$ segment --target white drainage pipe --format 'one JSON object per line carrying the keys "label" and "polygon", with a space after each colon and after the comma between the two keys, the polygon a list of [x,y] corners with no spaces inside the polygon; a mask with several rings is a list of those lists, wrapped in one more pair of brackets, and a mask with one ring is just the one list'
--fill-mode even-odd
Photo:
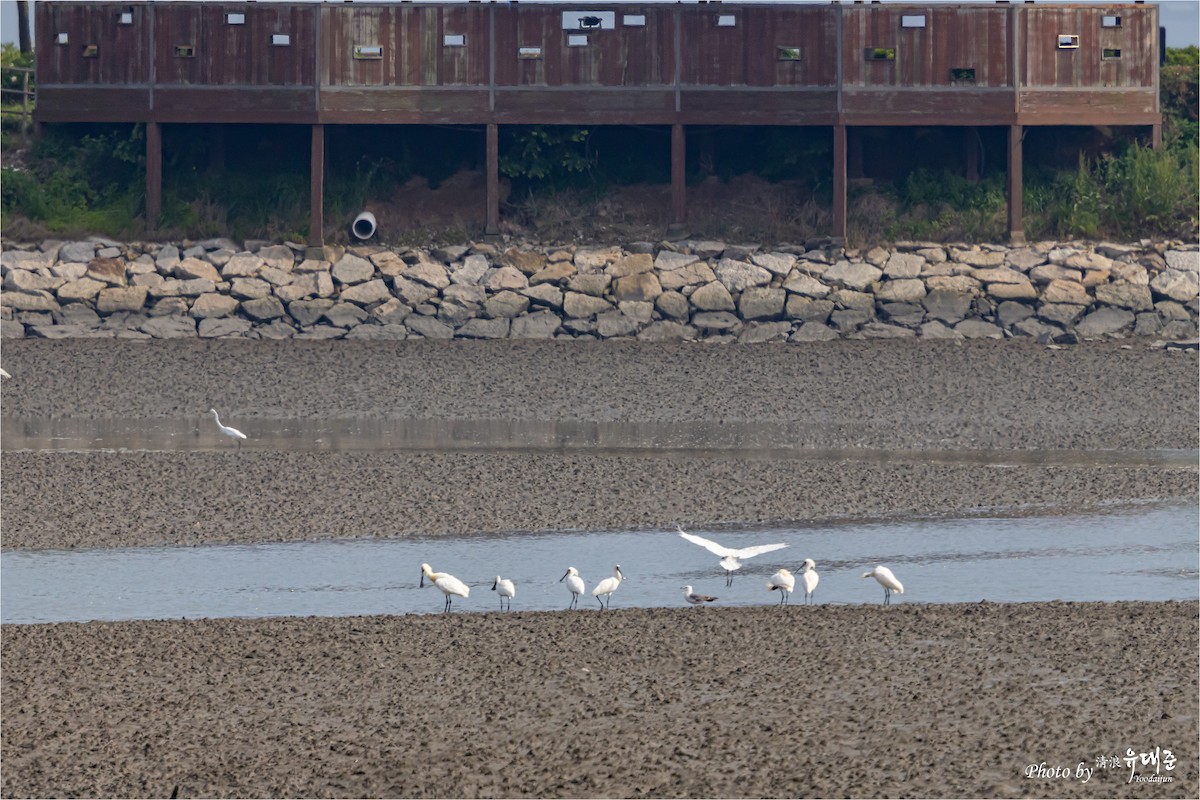
{"label": "white drainage pipe", "polygon": [[370,238],[376,233],[376,219],[372,212],[367,211],[363,211],[354,220],[351,227],[352,232],[357,239],[365,240]]}

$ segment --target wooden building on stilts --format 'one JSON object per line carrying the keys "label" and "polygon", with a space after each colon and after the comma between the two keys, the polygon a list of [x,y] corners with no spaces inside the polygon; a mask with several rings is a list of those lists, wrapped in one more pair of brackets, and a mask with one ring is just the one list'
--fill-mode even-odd
{"label": "wooden building on stilts", "polygon": [[1024,135],[1037,126],[1128,126],[1157,146],[1162,138],[1158,79],[1161,43],[1157,6],[1151,4],[993,3],[844,3],[242,2],[77,2],[50,0],[36,5],[37,122],[141,123],[146,126],[146,212],[151,226],[161,213],[164,126],[257,124],[307,126],[311,145],[311,244],[322,243],[327,222],[321,200],[328,167],[326,136],[332,125],[436,125],[483,127],[487,232],[496,233],[500,221],[498,130],[507,125],[614,125],[670,127],[671,221],[686,224],[685,156],[691,127],[712,125],[809,126],[832,137],[832,238],[845,240],[847,225],[847,186],[873,149],[889,149],[889,132],[917,126],[958,129],[964,171],[978,170],[979,130],[1005,141],[1009,234],[1015,242],[1024,239],[1021,196]]}

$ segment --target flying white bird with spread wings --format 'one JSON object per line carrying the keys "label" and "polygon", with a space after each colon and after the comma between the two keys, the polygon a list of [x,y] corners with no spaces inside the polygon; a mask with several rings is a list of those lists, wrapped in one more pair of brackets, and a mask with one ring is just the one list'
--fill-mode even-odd
{"label": "flying white bird with spread wings", "polygon": [[717,543],[699,536],[685,532],[682,527],[677,525],[677,529],[680,536],[693,543],[703,547],[712,553],[721,557],[720,564],[727,572],[727,586],[732,585],[733,573],[742,567],[741,560],[787,547],[789,545],[783,543],[755,546],[737,549],[725,547]]}

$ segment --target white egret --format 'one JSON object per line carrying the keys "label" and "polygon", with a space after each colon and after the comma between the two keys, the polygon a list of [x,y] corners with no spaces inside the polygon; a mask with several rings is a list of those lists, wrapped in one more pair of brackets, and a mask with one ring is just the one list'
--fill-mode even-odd
{"label": "white egret", "polygon": [[11,375],[5,370],[1,368],[0,369],[0,377],[5,378],[11,378]]}
{"label": "white egret", "polygon": [[452,596],[456,595],[465,598],[469,597],[469,587],[460,580],[449,574],[433,572],[429,564],[425,563],[421,565],[422,575],[419,588],[424,588],[426,578],[444,594],[445,600],[444,613],[449,612],[451,608]]}
{"label": "white egret", "polygon": [[819,575],[816,570],[816,564],[811,558],[807,558],[803,563],[803,570],[801,574],[801,578],[805,591],[805,604],[809,603],[816,588],[819,582]]}
{"label": "white egret", "polygon": [[573,567],[569,567],[565,574],[561,577],[559,582],[566,581],[566,586],[572,594],[572,599],[569,608],[576,608],[579,596],[585,592],[585,585],[584,581],[579,575],[577,569]]}
{"label": "white egret", "polygon": [[[600,582],[592,591],[592,595],[597,597],[599,603],[602,610],[606,609],[611,604],[611,594],[616,591],[624,577],[619,564],[614,567],[614,574]],[[607,605],[604,600],[600,599],[602,595],[607,597],[608,600]]]}
{"label": "white egret", "polygon": [[242,432],[234,428],[223,425],[220,421],[216,409],[210,409],[210,414],[214,419],[221,433],[237,441],[238,448],[240,449],[240,441],[248,438]]}
{"label": "white egret", "polygon": [[741,568],[741,560],[787,547],[785,543],[755,546],[737,549],[725,547],[717,543],[699,536],[685,532],[682,527],[677,525],[679,535],[689,541],[703,547],[712,553],[721,557],[720,565],[727,571],[727,587],[732,584],[733,572]]}
{"label": "white egret", "polygon": [[511,600],[515,595],[515,585],[511,579],[505,579],[497,575],[494,583],[492,589],[497,592],[500,598],[501,611],[504,609],[504,600],[508,597],[508,606],[511,611]]}
{"label": "white egret", "polygon": [[786,604],[789,596],[793,590],[795,585],[795,578],[789,570],[782,568],[769,578],[767,585],[769,590],[779,590],[781,594],[780,606]]}
{"label": "white egret", "polygon": [[883,586],[885,594],[884,604],[889,605],[892,591],[902,594],[905,592],[902,584],[888,568],[883,566],[878,566],[872,570],[862,574],[862,578],[874,577],[877,582]]}
{"label": "white egret", "polygon": [[694,606],[700,606],[706,603],[715,601],[719,598],[700,594],[694,592],[691,584],[680,588],[683,590],[685,600],[690,604]]}

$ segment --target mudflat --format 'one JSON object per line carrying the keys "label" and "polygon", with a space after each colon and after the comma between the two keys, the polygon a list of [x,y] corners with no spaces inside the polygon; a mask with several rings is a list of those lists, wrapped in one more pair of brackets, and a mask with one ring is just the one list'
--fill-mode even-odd
{"label": "mudflat", "polygon": [[[345,452],[269,449],[247,440],[241,448],[147,452],[3,451],[3,545],[8,548],[91,547],[610,528],[957,513],[1017,506],[1065,511],[1115,501],[1196,496],[1196,466],[1113,460],[1112,453],[1197,448],[1196,355],[1102,342],[1058,350],[1023,342],[832,342],[809,345],[726,346],[627,342],[324,342],[19,340],[4,346],[3,413],[7,422],[50,417],[139,419],[187,418],[210,428],[209,407],[220,408],[224,422],[269,425],[302,419],[564,421],[780,425],[810,450],[841,450],[842,456],[817,460],[675,450],[601,454],[587,448],[465,452],[396,450]],[[984,464],[976,454],[1012,452],[1015,458]],[[962,453],[962,459],[927,456]]]}
{"label": "mudflat", "polygon": [[[3,626],[3,796],[410,797],[1196,797],[1197,784],[1197,615],[1195,603],[1065,603],[663,609],[455,614],[405,617],[182,621]],[[1134,750],[1136,764],[1099,767]],[[1129,782],[1131,775],[1169,777],[1170,783]],[[1159,764],[1142,765],[1139,754],[1158,752]],[[1025,774],[1029,766],[1070,775]],[[1176,759],[1171,771],[1162,762],[1167,748]]]}
{"label": "mudflat", "polygon": [[[243,620],[184,620],[1,627],[0,792],[5,796],[533,796],[600,797],[892,796],[1195,797],[1200,790],[1196,670],[1200,616],[1196,603],[901,604],[897,605],[670,609]],[[215,406],[232,420],[379,419],[779,423],[804,432],[811,447],[847,450],[845,458],[818,460],[705,453],[310,451],[255,447],[148,452],[3,451],[0,486],[4,548],[61,548],[634,527],[920,514],[959,514],[1020,506],[1045,514],[1125,500],[1197,497],[1197,465],[1112,455],[1197,448],[1196,355],[1101,342],[1054,350],[1023,342],[846,342],[774,346],[651,345],[637,342],[159,342],[19,340],[4,343],[0,400],[6,425],[39,418],[196,418]],[[978,455],[994,451],[1042,455],[989,462]]]}

